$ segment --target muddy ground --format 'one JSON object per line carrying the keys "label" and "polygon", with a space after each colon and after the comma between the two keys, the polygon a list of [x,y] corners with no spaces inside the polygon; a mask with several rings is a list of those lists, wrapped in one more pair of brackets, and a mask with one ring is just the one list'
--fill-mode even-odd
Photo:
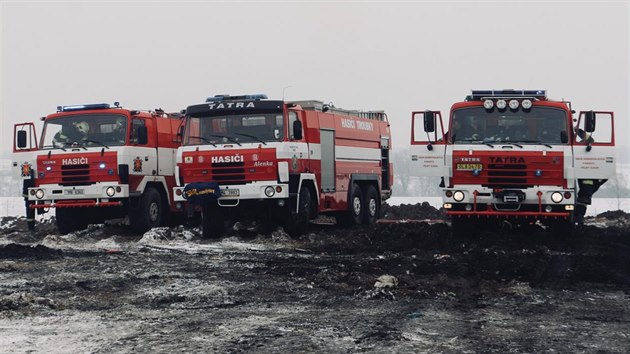
{"label": "muddy ground", "polygon": [[50,223],[40,223],[36,232],[27,233],[24,219],[2,218],[0,228],[0,353],[149,352],[495,352],[611,352],[626,353],[630,351],[630,215],[618,210],[590,218],[572,239],[558,239],[536,225],[516,230],[486,233],[475,239],[453,237],[440,212],[426,204],[384,208],[386,220],[428,219],[432,222],[409,222],[343,230],[325,224],[313,225],[311,233],[292,240],[280,229],[269,235],[258,235],[253,227],[236,224],[235,230],[221,240],[202,240],[198,228],[159,228],[140,236],[117,224],[91,225],[88,230],[61,236]]}

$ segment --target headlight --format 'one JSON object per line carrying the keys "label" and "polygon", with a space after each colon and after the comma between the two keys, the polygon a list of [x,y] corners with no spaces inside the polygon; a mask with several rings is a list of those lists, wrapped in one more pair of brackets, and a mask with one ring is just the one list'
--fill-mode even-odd
{"label": "headlight", "polygon": [[521,104],[523,109],[530,109],[532,106],[532,101],[528,99],[526,99],[521,102]]}
{"label": "headlight", "polygon": [[100,163],[99,166],[100,169],[104,169],[106,166],[106,164],[104,163]]}
{"label": "headlight", "polygon": [[512,99],[514,100],[510,100],[509,105],[510,109],[514,110],[518,108],[519,107],[519,103],[518,100]]}
{"label": "headlight", "polygon": [[463,201],[465,196],[463,192],[461,191],[455,191],[453,194],[453,199],[458,202],[459,202]]}
{"label": "headlight", "polygon": [[497,108],[501,109],[505,109],[507,105],[507,102],[505,100],[501,99],[502,100],[498,100],[496,104]]}
{"label": "headlight", "polygon": [[483,104],[485,109],[487,109],[489,110],[493,108],[494,104],[494,102],[493,101],[488,99],[489,100],[485,100]]}
{"label": "headlight", "polygon": [[41,189],[37,189],[35,193],[35,197],[38,199],[42,199],[44,196],[44,191]]}
{"label": "headlight", "polygon": [[265,188],[265,194],[267,197],[271,197],[274,196],[275,192],[275,191],[274,187],[270,186],[269,186]]}
{"label": "headlight", "polygon": [[555,203],[560,203],[563,199],[563,197],[561,193],[559,192],[553,192],[551,196],[551,200]]}
{"label": "headlight", "polygon": [[112,197],[115,195],[115,188],[110,186],[111,187],[107,187],[106,191],[105,191],[107,196]]}

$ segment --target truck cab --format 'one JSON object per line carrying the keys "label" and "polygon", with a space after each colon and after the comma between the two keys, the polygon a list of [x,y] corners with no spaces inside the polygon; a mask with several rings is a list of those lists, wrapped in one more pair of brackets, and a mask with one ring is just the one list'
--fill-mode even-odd
{"label": "truck cab", "polygon": [[580,181],[590,179],[604,180],[615,175],[614,126],[613,112],[587,111],[575,116],[570,102],[549,100],[545,90],[474,90],[464,101],[453,104],[447,119],[443,119],[439,111],[412,112],[411,162],[419,175],[441,177],[443,206],[452,222],[454,231],[469,232],[472,225],[480,226],[492,220],[514,224],[539,221],[561,230],[573,227]]}

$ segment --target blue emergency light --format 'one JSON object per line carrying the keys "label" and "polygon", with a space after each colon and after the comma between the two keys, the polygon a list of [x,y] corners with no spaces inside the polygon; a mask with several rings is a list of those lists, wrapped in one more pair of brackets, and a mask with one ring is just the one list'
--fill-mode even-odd
{"label": "blue emergency light", "polygon": [[58,106],[56,111],[61,112],[77,111],[86,110],[105,109],[109,109],[110,105],[106,103],[99,103],[97,104],[88,104],[80,105]]}
{"label": "blue emergency light", "polygon": [[538,99],[541,100],[547,99],[546,90],[522,90],[504,89],[502,90],[473,90],[471,95],[467,96],[466,100],[471,101],[476,100],[480,100],[483,98],[525,98],[525,97]]}
{"label": "blue emergency light", "polygon": [[253,94],[251,95],[242,95],[238,96],[224,95],[215,95],[214,97],[210,97],[206,98],[206,102],[232,101],[235,100],[255,100],[268,99],[267,95],[263,94]]}

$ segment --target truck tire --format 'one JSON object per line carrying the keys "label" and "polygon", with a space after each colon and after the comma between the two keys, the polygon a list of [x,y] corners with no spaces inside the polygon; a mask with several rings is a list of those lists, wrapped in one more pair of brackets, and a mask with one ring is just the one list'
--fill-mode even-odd
{"label": "truck tire", "polygon": [[336,216],[337,223],[342,226],[347,227],[360,224],[363,222],[364,214],[364,196],[360,187],[358,184],[354,183],[351,190],[350,197],[348,201],[348,210],[343,212]]}
{"label": "truck tire", "polygon": [[76,231],[84,229],[87,227],[87,222],[85,217],[85,212],[80,208],[56,208],[55,211],[56,224],[59,232],[62,234],[67,234]]}
{"label": "truck tire", "polygon": [[364,211],[364,224],[371,225],[375,224],[377,219],[380,217],[380,201],[378,193],[376,189],[373,185],[369,185],[366,192],[364,200],[365,204],[363,207]]}
{"label": "truck tire", "polygon": [[310,190],[308,187],[304,186],[300,189],[297,213],[293,213],[294,209],[290,210],[289,217],[286,223],[286,230],[289,235],[293,237],[298,237],[304,234],[308,231],[308,226],[310,218],[310,213],[312,200]]}
{"label": "truck tire", "polygon": [[202,210],[202,238],[207,239],[215,239],[220,238],[224,233],[225,227],[225,219],[223,210],[220,206],[213,204],[209,204],[207,205],[203,205]]}
{"label": "truck tire", "polygon": [[141,196],[137,205],[130,210],[129,218],[132,229],[137,232],[143,233],[155,227],[161,226],[164,214],[164,205],[160,193],[155,188],[149,187],[145,191]]}

